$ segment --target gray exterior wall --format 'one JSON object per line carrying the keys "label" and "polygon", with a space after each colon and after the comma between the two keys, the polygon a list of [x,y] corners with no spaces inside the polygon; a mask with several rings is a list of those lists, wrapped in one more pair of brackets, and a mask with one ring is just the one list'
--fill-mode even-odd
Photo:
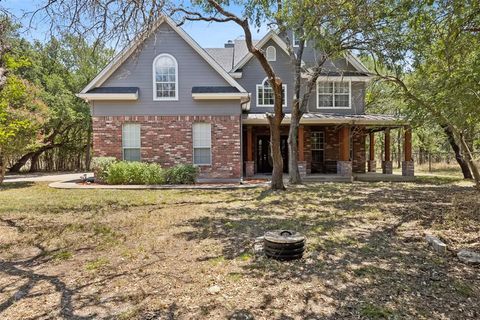
{"label": "gray exterior wall", "polygon": [[[264,71],[257,59],[252,57],[242,69],[242,78],[236,80],[251,94],[251,98],[250,113],[259,113],[272,112],[274,107],[258,107],[256,101],[256,85],[262,83],[266,76]],[[276,48],[276,61],[271,63],[275,71],[282,79],[283,83],[287,85],[287,97],[286,106],[284,109],[285,114],[291,112],[291,107],[293,96],[293,86],[294,84],[293,71],[288,55],[270,39],[263,48],[264,50],[271,45]],[[317,96],[315,88],[310,97],[308,111],[311,112],[345,114],[364,114],[365,82],[352,82],[351,89],[351,109],[317,109]],[[333,62],[327,60],[327,65],[332,67],[332,70],[339,71],[342,67],[346,71],[356,70],[351,65],[347,63],[346,59],[340,59]],[[307,52],[311,59],[314,54],[315,50],[307,47]]]}
{"label": "gray exterior wall", "polygon": [[[192,97],[191,90],[193,86],[230,86],[201,56],[168,25],[164,23],[159,28],[156,33],[149,37],[140,48],[140,49],[125,61],[102,85],[108,87],[139,87],[139,99],[135,101],[95,101],[92,105],[92,116],[129,115],[237,115],[241,113],[241,107],[238,100],[212,101],[195,101]],[[178,71],[179,97],[178,101],[153,101],[153,61],[160,53],[168,53],[175,57],[178,63]]]}

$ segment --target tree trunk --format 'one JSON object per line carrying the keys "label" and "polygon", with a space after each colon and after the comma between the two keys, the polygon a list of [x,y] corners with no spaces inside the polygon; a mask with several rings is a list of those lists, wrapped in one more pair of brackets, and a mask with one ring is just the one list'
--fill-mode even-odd
{"label": "tree trunk", "polygon": [[36,152],[29,152],[21,157],[14,165],[9,168],[10,173],[11,172],[18,173],[21,169],[31,158],[35,153]]}
{"label": "tree trunk", "polygon": [[0,184],[2,184],[4,180],[6,172],[6,168],[7,162],[2,153],[0,149]]}
{"label": "tree trunk", "polygon": [[299,124],[301,116],[299,111],[298,100],[295,103],[298,105],[292,109],[291,118],[291,122],[289,130],[288,143],[289,156],[288,160],[289,176],[289,184],[301,184],[302,182],[298,167],[298,136]]}
{"label": "tree trunk", "polygon": [[43,152],[43,149],[42,151],[36,152],[31,158],[31,163],[29,172],[31,173],[35,172],[39,170],[39,158]]}
{"label": "tree trunk", "polygon": [[455,137],[452,131],[448,126],[449,125],[443,125],[442,127],[447,137],[449,143],[453,150],[455,154],[455,158],[460,167],[464,177],[464,179],[473,179],[473,177],[468,164],[462,154],[460,148],[456,142]]}
{"label": "tree trunk", "polygon": [[275,97],[274,102],[274,114],[266,114],[270,125],[270,139],[273,167],[271,185],[271,190],[286,190],[283,181],[283,160],[281,152],[281,123],[284,117],[283,110],[283,102],[282,81],[278,79],[272,79],[272,86],[276,86],[276,90],[274,90]]}
{"label": "tree trunk", "polygon": [[465,140],[463,136],[460,136],[460,141],[464,151],[466,154],[469,166],[474,178],[476,184],[476,188],[480,190],[480,173],[469,147]]}
{"label": "tree trunk", "polygon": [[[9,171],[12,172],[18,173],[23,166],[33,157],[35,156],[39,156],[44,152],[51,149],[62,146],[62,145],[63,144],[59,143],[57,144],[45,145],[38,149],[38,150],[30,152],[22,156],[14,165],[10,167]],[[32,170],[31,167],[30,170]]]}

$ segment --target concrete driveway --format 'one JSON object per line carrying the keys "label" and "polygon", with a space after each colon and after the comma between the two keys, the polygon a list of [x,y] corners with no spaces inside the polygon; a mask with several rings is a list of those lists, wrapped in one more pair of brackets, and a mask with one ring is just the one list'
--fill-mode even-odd
{"label": "concrete driveway", "polygon": [[66,181],[77,180],[86,173],[88,177],[93,177],[93,172],[57,172],[55,173],[42,173],[24,174],[6,175],[4,182],[8,183],[9,182],[47,182]]}

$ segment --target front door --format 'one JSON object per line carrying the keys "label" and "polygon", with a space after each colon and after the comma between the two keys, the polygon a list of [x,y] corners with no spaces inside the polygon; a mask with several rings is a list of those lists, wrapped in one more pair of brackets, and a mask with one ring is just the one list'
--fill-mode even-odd
{"label": "front door", "polygon": [[[257,171],[259,173],[271,173],[273,168],[273,161],[271,156],[270,139],[270,135],[262,135],[257,137],[257,141],[256,145],[257,149],[256,155]],[[281,151],[284,164],[284,172],[288,172],[288,145],[287,136],[281,136]]]}
{"label": "front door", "polygon": [[324,131],[311,131],[311,150],[312,156],[311,169],[312,173],[325,173],[325,136]]}

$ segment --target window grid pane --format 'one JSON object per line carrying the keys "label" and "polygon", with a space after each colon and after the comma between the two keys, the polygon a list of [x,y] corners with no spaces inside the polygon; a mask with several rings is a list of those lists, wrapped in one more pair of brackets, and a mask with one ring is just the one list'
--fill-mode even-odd
{"label": "window grid pane", "polygon": [[122,127],[122,144],[124,148],[140,148],[140,124],[124,124]]}
{"label": "window grid pane", "polygon": [[194,148],[194,164],[199,164],[197,165],[204,164],[210,164],[211,162],[211,149],[209,148]]}
{"label": "window grid pane", "polygon": [[141,159],[141,152],[140,148],[135,148],[137,149],[131,148],[124,148],[123,151],[123,157],[125,161],[140,161]]}
{"label": "window grid pane", "polygon": [[155,65],[155,72],[156,98],[176,98],[176,87],[177,75],[176,64],[173,58],[166,56],[162,56],[156,60]]}
{"label": "window grid pane", "polygon": [[320,108],[350,108],[350,82],[319,82],[317,86],[318,106]]}
{"label": "window grid pane", "polygon": [[211,123],[193,123],[193,163],[198,165],[207,164],[211,164]]}
{"label": "window grid pane", "polygon": [[[274,104],[274,95],[273,88],[269,85],[268,80],[265,80],[263,85],[261,85],[257,86],[257,95],[258,105],[261,106],[273,106]],[[286,93],[286,85],[282,85],[282,94],[283,92],[282,101],[282,105],[285,106],[286,98],[287,100]]]}

